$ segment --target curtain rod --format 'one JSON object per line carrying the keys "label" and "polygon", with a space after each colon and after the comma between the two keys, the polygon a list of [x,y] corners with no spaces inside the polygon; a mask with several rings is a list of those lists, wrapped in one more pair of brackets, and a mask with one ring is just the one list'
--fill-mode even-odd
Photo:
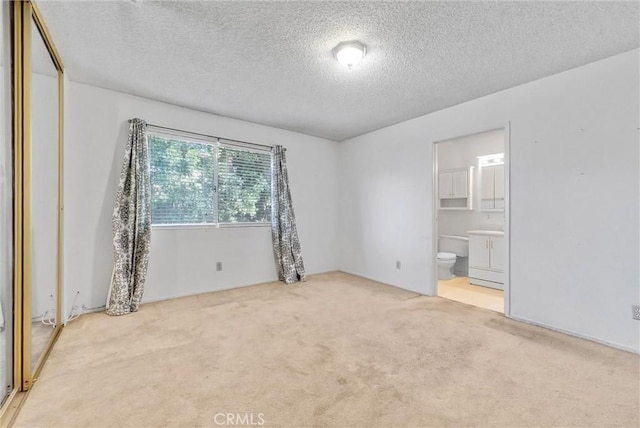
{"label": "curtain rod", "polygon": [[[270,149],[274,146],[272,146],[261,144],[248,142],[226,138],[213,136],[205,134],[182,130],[174,128],[166,127],[158,125],[147,123],[147,126],[167,130],[174,131],[187,134],[191,134],[203,137],[212,138],[234,142],[246,145]],[[127,121],[130,123],[133,121],[131,119]],[[286,151],[286,148],[283,149]]]}

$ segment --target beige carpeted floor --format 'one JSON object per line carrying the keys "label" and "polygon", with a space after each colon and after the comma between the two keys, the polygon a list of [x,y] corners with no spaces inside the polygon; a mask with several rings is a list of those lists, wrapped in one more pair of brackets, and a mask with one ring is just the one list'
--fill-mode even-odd
{"label": "beige carpeted floor", "polygon": [[264,422],[264,426],[306,427],[311,426],[351,427],[430,426],[639,426],[639,356],[510,320],[497,313],[438,298],[425,297],[346,274],[334,273],[311,277],[306,283],[292,286],[274,283],[144,305],[137,314],[113,318],[100,313],[85,315],[66,327],[16,421],[16,427],[160,426],[219,426],[221,413],[239,414],[247,422]]}

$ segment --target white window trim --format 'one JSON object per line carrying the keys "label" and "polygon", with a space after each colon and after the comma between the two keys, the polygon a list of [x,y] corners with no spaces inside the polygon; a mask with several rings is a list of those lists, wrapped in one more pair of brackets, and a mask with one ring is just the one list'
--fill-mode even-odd
{"label": "white window trim", "polygon": [[219,204],[218,195],[218,173],[217,166],[219,153],[218,152],[220,146],[227,146],[244,150],[251,152],[263,152],[266,154],[272,154],[269,148],[252,147],[249,143],[245,143],[197,134],[192,134],[185,131],[176,131],[157,128],[152,125],[148,125],[147,130],[147,135],[155,135],[166,138],[175,139],[182,139],[186,142],[190,142],[204,144],[208,144],[214,146],[214,191],[215,195],[214,208],[214,223],[158,224],[151,223],[151,229],[165,230],[211,229],[245,227],[271,227],[271,222],[218,222],[218,208]]}

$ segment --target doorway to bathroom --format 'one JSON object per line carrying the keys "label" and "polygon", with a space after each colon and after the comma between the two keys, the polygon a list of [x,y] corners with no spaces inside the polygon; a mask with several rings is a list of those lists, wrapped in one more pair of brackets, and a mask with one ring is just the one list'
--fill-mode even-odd
{"label": "doorway to bathroom", "polygon": [[434,216],[433,233],[435,294],[444,298],[502,313],[509,314],[508,250],[509,188],[508,172],[509,126],[434,142]]}

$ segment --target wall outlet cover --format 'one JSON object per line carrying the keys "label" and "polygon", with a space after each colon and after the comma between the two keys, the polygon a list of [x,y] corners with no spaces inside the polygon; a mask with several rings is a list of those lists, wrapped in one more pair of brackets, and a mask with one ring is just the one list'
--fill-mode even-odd
{"label": "wall outlet cover", "polygon": [[632,315],[633,319],[640,320],[640,305],[632,305]]}
{"label": "wall outlet cover", "polygon": [[401,269],[401,261],[397,260],[399,261],[396,261],[396,269]]}
{"label": "wall outlet cover", "polygon": [[222,271],[222,262],[216,262],[216,271]]}

